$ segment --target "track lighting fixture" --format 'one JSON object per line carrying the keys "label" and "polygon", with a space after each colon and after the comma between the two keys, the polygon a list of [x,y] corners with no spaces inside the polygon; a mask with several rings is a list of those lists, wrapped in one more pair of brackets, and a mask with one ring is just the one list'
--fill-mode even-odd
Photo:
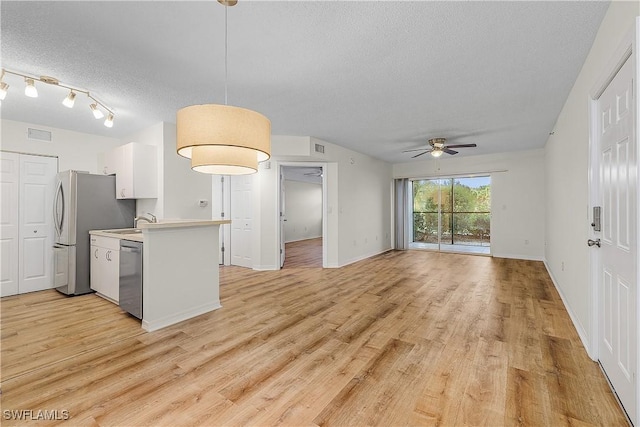
{"label": "track lighting fixture", "polygon": [[65,107],[72,108],[73,108],[75,101],[75,99],[76,95],[72,89],[67,96],[62,102],[62,103]]}
{"label": "track lighting fixture", "polygon": [[92,103],[94,104],[90,104],[90,108],[95,118],[96,119],[100,119],[104,117],[104,113],[99,109],[97,103]]}
{"label": "track lighting fixture", "polygon": [[35,86],[34,79],[30,78],[25,78],[26,85],[25,88],[25,94],[27,97],[36,98],[38,97],[38,92],[36,87]]}
{"label": "track lighting fixture", "polygon": [[109,128],[111,128],[113,127],[114,115],[111,113],[108,114],[106,121],[105,119],[104,125]]}
{"label": "track lighting fixture", "polygon": [[87,90],[61,83],[55,78],[48,76],[42,76],[38,77],[33,75],[10,70],[6,69],[2,69],[2,73],[0,77],[0,100],[4,100],[8,92],[9,85],[4,80],[6,73],[24,78],[25,82],[25,95],[34,98],[38,97],[38,92],[35,83],[36,81],[54,86],[58,86],[69,90],[69,92],[62,102],[65,107],[73,108],[78,93],[84,94],[92,102],[89,107],[95,118],[99,119],[103,118],[105,114],[103,110],[109,115],[103,124],[110,129],[113,125],[115,114],[112,109],[108,108],[105,104],[101,102]]}

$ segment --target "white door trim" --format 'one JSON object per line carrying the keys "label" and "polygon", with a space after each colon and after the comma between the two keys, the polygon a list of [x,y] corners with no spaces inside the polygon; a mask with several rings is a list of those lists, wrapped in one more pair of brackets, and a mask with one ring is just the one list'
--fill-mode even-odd
{"label": "white door trim", "polygon": [[327,246],[328,240],[327,220],[328,212],[327,208],[328,204],[327,191],[328,162],[311,162],[277,161],[276,165],[278,173],[277,198],[276,208],[277,210],[276,216],[277,220],[276,229],[278,230],[277,235],[277,243],[278,247],[277,251],[278,255],[278,265],[280,265],[280,243],[282,240],[280,223],[281,189],[281,183],[280,176],[283,166],[312,167],[322,167],[322,232],[322,250],[323,268],[327,268]]}
{"label": "white door trim", "polygon": [[[620,45],[608,61],[589,94],[589,156],[588,177],[589,195],[588,218],[592,220],[592,206],[599,206],[599,166],[599,136],[596,123],[598,119],[597,104],[600,97],[627,60],[632,60],[634,81],[633,92],[635,109],[634,126],[634,136],[637,152],[640,152],[640,139],[638,129],[638,123],[640,123],[640,105],[637,86],[640,79],[640,57],[637,53],[637,47],[640,43],[640,17],[636,17],[636,22],[624,37]],[[591,338],[587,348],[588,355],[596,362],[599,358],[599,305],[600,301],[599,290],[599,275],[597,271],[597,267],[600,260],[600,253],[596,250],[588,251],[590,271],[590,309],[589,328],[591,332]],[[588,230],[587,234],[590,239],[599,237],[599,233],[594,232],[590,224],[585,224]],[[640,404],[640,388],[637,381],[636,390],[636,399]],[[640,227],[636,227],[636,242],[640,242]],[[640,292],[636,292],[636,307],[640,307]],[[640,372],[640,357],[637,359],[636,372]],[[640,212],[640,197],[637,197],[637,212]],[[637,320],[640,325],[640,310],[636,309]],[[640,284],[640,268],[638,270],[636,283]],[[640,189],[640,174],[636,174],[636,180]],[[640,351],[640,339],[638,339],[638,351]],[[636,222],[640,222],[640,218],[636,218]]]}

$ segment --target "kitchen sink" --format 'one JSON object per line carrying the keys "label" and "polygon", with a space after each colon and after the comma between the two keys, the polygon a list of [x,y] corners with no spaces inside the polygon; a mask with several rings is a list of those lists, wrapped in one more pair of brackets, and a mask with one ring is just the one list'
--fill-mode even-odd
{"label": "kitchen sink", "polygon": [[131,234],[142,233],[142,230],[137,228],[131,228],[130,229],[126,229],[106,230],[103,231],[111,233],[116,234]]}

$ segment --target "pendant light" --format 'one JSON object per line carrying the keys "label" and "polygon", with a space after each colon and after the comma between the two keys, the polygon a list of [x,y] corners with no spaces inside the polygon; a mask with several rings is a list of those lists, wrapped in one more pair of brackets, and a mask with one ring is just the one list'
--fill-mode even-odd
{"label": "pendant light", "polygon": [[194,105],[180,109],[177,113],[177,154],[191,159],[191,166],[194,171],[211,174],[232,175],[243,175],[257,172],[259,162],[269,159],[271,150],[271,125],[269,120],[261,114],[248,109],[228,105],[227,98],[228,68],[228,37],[227,8],[236,4],[236,0],[218,0],[225,8],[225,105],[214,104]]}

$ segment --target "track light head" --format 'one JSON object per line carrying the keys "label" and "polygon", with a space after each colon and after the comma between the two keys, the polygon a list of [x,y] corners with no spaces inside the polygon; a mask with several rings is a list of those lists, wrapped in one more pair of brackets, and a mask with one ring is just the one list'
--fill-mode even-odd
{"label": "track light head", "polygon": [[104,113],[99,109],[97,103],[92,103],[94,104],[90,104],[90,108],[95,118],[96,119],[100,119],[104,117]]}
{"label": "track light head", "polygon": [[72,108],[73,108],[75,101],[76,94],[75,94],[72,89],[67,96],[62,102],[62,103],[65,107]]}
{"label": "track light head", "polygon": [[112,128],[113,126],[114,117],[113,113],[109,113],[106,120],[105,119],[104,125],[109,128]]}
{"label": "track light head", "polygon": [[35,86],[34,79],[30,78],[25,78],[25,84],[26,82],[25,90],[25,94],[27,97],[36,98],[38,97],[38,92],[36,87]]}
{"label": "track light head", "polygon": [[8,84],[4,82],[0,82],[0,100],[4,100],[6,97],[8,90],[9,86]]}

